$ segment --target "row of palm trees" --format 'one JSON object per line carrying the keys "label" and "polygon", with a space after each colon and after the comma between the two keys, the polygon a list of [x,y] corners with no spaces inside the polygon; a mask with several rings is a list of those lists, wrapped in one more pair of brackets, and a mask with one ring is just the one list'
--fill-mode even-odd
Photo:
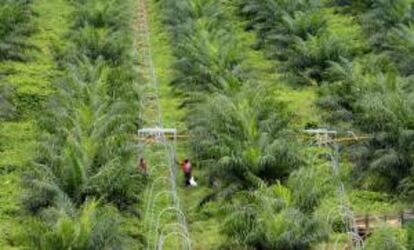
{"label": "row of palm trees", "polygon": [[[247,185],[246,178],[251,175],[272,180],[285,176],[299,160],[294,157],[285,164],[280,164],[279,174],[267,175],[277,167],[273,164],[279,156],[286,153],[279,144],[283,144],[282,135],[289,132],[284,131],[291,118],[283,103],[266,94],[269,89],[265,84],[249,81],[250,70],[244,66],[246,54],[241,52],[243,41],[238,40],[239,35],[233,30],[227,13],[231,6],[210,1],[182,1],[175,3],[168,1],[161,1],[160,5],[165,14],[167,27],[174,31],[173,36],[177,38],[174,54],[177,59],[175,64],[176,78],[172,83],[180,94],[184,96],[184,105],[187,105],[189,112],[188,126],[197,139],[193,143],[193,147],[199,160],[204,161],[215,171],[223,171],[228,172],[220,174],[224,179],[228,178],[229,182],[234,183],[234,179],[240,178],[238,182]],[[185,19],[183,13],[190,13]]]}
{"label": "row of palm trees", "polygon": [[[21,61],[29,59],[25,50],[32,47],[27,41],[27,37],[34,31],[34,26],[31,18],[32,12],[30,7],[31,1],[25,0],[19,0],[15,1],[7,0],[2,0],[0,3],[0,21],[1,25],[0,30],[0,63],[9,60]],[[0,73],[0,121],[15,118],[17,114],[17,111],[13,104],[13,89],[2,82],[2,76]]]}
{"label": "row of palm trees", "polygon": [[[299,175],[317,186],[336,181],[326,175],[324,179],[315,176],[319,166],[300,168],[305,165],[301,151],[290,139],[288,144],[284,138],[292,138],[288,124],[292,117],[286,110],[283,103],[269,93],[273,87],[252,80],[250,68],[245,66],[246,57],[243,51],[244,45],[237,27],[229,16],[237,6],[239,12],[247,21],[246,29],[255,31],[257,35],[256,49],[263,49],[268,57],[277,61],[277,71],[281,72],[288,82],[316,85],[320,96],[318,102],[327,123],[345,129],[359,130],[373,137],[368,143],[352,148],[353,171],[355,184],[372,190],[394,192],[401,189],[406,197],[412,197],[412,131],[413,125],[412,80],[409,76],[412,62],[411,55],[411,19],[412,1],[320,1],[248,0],[231,3],[200,2],[195,0],[175,2],[159,1],[164,13],[165,23],[177,48],[174,52],[177,59],[175,67],[178,76],[173,83],[184,98],[184,103],[189,111],[189,128],[197,140],[192,143],[194,154],[213,176],[220,176],[225,188],[223,193],[250,197],[250,192],[240,193],[239,190],[254,190],[266,183],[274,184],[276,180],[285,181],[292,190],[293,200],[288,207],[299,211],[312,220],[320,211],[319,205],[335,186],[330,184],[324,189],[313,189],[297,180]],[[224,232],[238,244],[268,248],[296,248],[268,240],[277,238],[260,233],[254,225],[264,219],[249,217],[245,225],[235,216],[229,216],[229,223]],[[312,241],[327,239],[326,225],[316,219],[313,230],[320,229],[321,234],[311,238],[305,246],[300,244],[303,239],[299,236],[290,242],[299,242],[300,248],[310,247]],[[258,205],[254,199],[247,199],[244,205],[248,207]],[[244,198],[236,197],[233,208],[237,209]],[[295,232],[287,230],[282,232],[295,236]],[[388,18],[382,19],[378,13],[383,13]],[[308,189],[295,187],[301,184]],[[261,209],[251,212],[259,214]]]}
{"label": "row of palm trees", "polygon": [[[244,66],[246,61],[246,54],[241,52],[244,45],[239,35],[232,25],[228,13],[232,6],[211,1],[182,1],[171,7],[171,2],[161,2],[161,8],[165,10],[166,24],[174,31],[173,36],[177,45],[174,53],[177,59],[175,65],[177,80],[171,82],[184,97],[184,103],[188,108],[188,124],[190,131],[197,139],[192,142],[195,155],[206,167],[212,171],[211,175],[218,175],[229,184],[240,184],[246,188],[252,185],[251,181],[255,179],[272,181],[285,178],[301,161],[293,144],[288,143],[284,138],[289,138],[289,132],[286,128],[292,116],[287,111],[284,103],[265,93],[272,90],[266,84],[252,81],[250,75],[251,69]],[[177,11],[181,11],[179,17],[180,23],[174,22]],[[282,160],[281,154],[291,156]],[[190,13],[185,20],[184,13]],[[183,5],[187,6],[186,10],[182,11]]]}
{"label": "row of palm trees", "polygon": [[41,133],[37,160],[33,163],[32,170],[25,175],[24,180],[26,188],[23,205],[33,216],[27,231],[27,245],[32,249],[121,249],[131,243],[130,239],[122,232],[120,222],[120,212],[134,210],[133,205],[139,201],[139,195],[145,182],[136,170],[135,143],[133,139],[139,125],[139,96],[138,75],[133,59],[134,50],[132,25],[134,16],[134,1],[115,0],[111,1],[95,0],[89,1],[78,0],[69,2],[75,6],[72,15],[72,25],[67,37],[67,43],[62,51],[57,51],[56,61],[64,75],[55,81],[56,92],[50,99],[39,122]]}
{"label": "row of palm trees", "polygon": [[294,205],[295,199],[291,189],[290,189],[278,183],[269,187],[263,186],[254,191],[239,193],[237,199],[233,199],[230,205],[225,206],[225,209],[229,211],[224,223],[225,224],[224,231],[234,239],[228,249],[235,249],[244,246],[254,247],[256,249],[311,249],[312,245],[328,240],[330,232],[329,225],[322,220],[303,212]]}
{"label": "row of palm trees", "polygon": [[[192,137],[193,156],[205,172],[220,182],[221,186],[215,195],[218,199],[214,205],[222,208],[219,214],[224,217],[222,232],[230,238],[223,247],[230,249],[255,248],[262,249],[309,249],[313,243],[325,240],[329,237],[329,225],[311,214],[318,199],[322,199],[323,194],[318,193],[314,203],[307,202],[311,197],[304,197],[307,190],[293,193],[286,185],[294,182],[290,177],[293,172],[307,165],[304,154],[289,125],[293,117],[288,111],[286,104],[277,98],[274,86],[259,80],[246,50],[250,49],[249,44],[235,16],[237,4],[226,2],[189,0],[181,1],[161,1],[158,5],[163,12],[164,22],[170,33],[174,48],[176,79],[171,83],[184,99],[183,103],[188,113],[186,121]],[[281,196],[275,195],[274,190],[280,190]],[[284,195],[289,196],[286,201]]]}
{"label": "row of palm trees", "polygon": [[[374,1],[370,0],[358,1],[349,0],[321,1],[288,1],[278,0],[258,1],[244,1],[239,11],[249,22],[245,29],[253,29],[257,35],[259,48],[276,55],[271,57],[277,61],[277,65],[289,76],[292,70],[302,75],[314,77],[313,73],[309,75],[308,67],[312,64],[310,72],[318,72],[316,80],[319,84],[318,91],[320,95],[318,103],[324,112],[324,120],[332,126],[367,133],[372,138],[368,142],[350,149],[351,160],[354,164],[352,173],[357,187],[370,190],[390,193],[396,198],[402,198],[408,200],[412,198],[413,178],[412,173],[414,162],[412,157],[413,145],[414,118],[412,114],[414,110],[413,95],[413,60],[412,55],[413,43],[412,34],[414,2],[410,0],[384,0]],[[358,44],[356,53],[343,53],[355,51],[355,47],[346,43],[341,46],[333,41],[325,43],[318,39],[324,37],[326,32]],[[394,244],[402,247],[406,243],[402,240]],[[313,59],[320,58],[323,60],[313,60],[310,65],[307,54]],[[382,238],[383,230],[372,241]],[[290,52],[292,44],[293,50],[301,52],[294,55]],[[372,248],[377,249],[378,245],[372,242]],[[394,241],[389,236],[390,244]],[[294,81],[301,82],[300,78]],[[294,39],[290,39],[293,33]]]}
{"label": "row of palm trees", "polygon": [[364,30],[368,41],[371,47],[376,53],[380,53],[389,58],[402,75],[407,76],[413,74],[412,65],[413,61],[412,54],[413,43],[411,39],[412,35],[413,7],[413,1],[409,0],[395,0],[397,1],[382,0],[378,1],[367,0],[363,1],[345,1],[340,5],[345,6],[343,12],[355,16]]}
{"label": "row of palm trees", "polygon": [[[387,0],[375,1],[291,1],[273,0],[263,1],[247,0],[242,2],[240,11],[249,21],[246,29],[255,29],[260,46],[277,55],[272,57],[278,61],[278,67],[289,76],[292,70],[297,75],[309,77],[320,83],[318,104],[325,111],[324,118],[329,124],[348,129],[359,130],[371,134],[375,139],[370,141],[369,145],[358,148],[353,153],[359,162],[356,174],[360,177],[361,182],[366,183],[376,190],[394,191],[402,185],[405,178],[410,177],[410,169],[414,165],[408,153],[411,146],[405,143],[410,137],[413,119],[409,114],[413,108],[411,101],[412,70],[413,60],[411,54],[413,46],[411,37],[414,18],[413,13],[414,2],[410,0],[391,1]],[[342,36],[341,41],[350,41],[340,44],[330,38]],[[332,13],[332,9],[342,13],[340,17]],[[350,21],[349,16],[358,21]],[[294,78],[296,83],[302,81]]]}
{"label": "row of palm trees", "polygon": [[351,59],[363,51],[364,45],[360,38],[358,29],[355,29],[347,24],[341,25],[342,20],[337,20],[333,12],[325,9],[323,1],[295,0],[294,1],[274,0],[257,1],[253,0],[244,0],[239,2],[239,6],[240,12],[248,21],[245,29],[253,29],[257,34],[257,41],[256,48],[264,48],[268,57],[277,60],[278,64],[276,70],[282,73],[288,81],[294,84],[305,85],[321,85],[325,80],[325,73],[331,67],[330,62],[340,62],[343,58]]}
{"label": "row of palm trees", "polygon": [[27,36],[33,32],[35,28],[31,21],[32,11],[30,7],[32,1],[28,0],[2,0],[0,3],[0,23],[2,24],[0,28],[0,60],[23,60],[27,59],[27,55],[24,53],[24,49],[31,47],[27,41]]}
{"label": "row of palm trees", "polygon": [[[210,92],[225,91],[230,93],[235,89],[239,88],[244,77],[245,72],[241,67],[243,56],[233,34],[228,32],[231,28],[224,22],[217,22],[225,16],[225,10],[221,9],[219,5],[213,1],[168,1],[160,0],[164,14],[164,20],[172,36],[172,42],[178,46],[173,53],[178,59],[174,66],[177,73],[175,78],[172,83],[175,86],[181,91],[184,96],[191,91],[192,95],[198,92]],[[180,15],[178,18],[175,11],[179,11]],[[214,19],[208,18],[215,15]]]}
{"label": "row of palm trees", "polygon": [[[343,11],[348,14],[355,16],[363,30],[365,38],[369,45],[367,52],[353,61],[349,60],[336,65],[335,71],[331,72],[330,81],[334,83],[325,94],[329,99],[331,95],[341,96],[342,104],[350,115],[352,126],[372,135],[373,139],[368,144],[357,148],[354,152],[358,168],[356,174],[358,181],[366,188],[393,193],[398,190],[403,192],[403,198],[412,192],[411,184],[412,176],[411,172],[414,162],[409,152],[413,149],[411,143],[414,120],[411,114],[414,110],[412,99],[413,93],[412,85],[413,83],[412,72],[413,59],[411,55],[413,41],[409,38],[412,33],[410,28],[414,23],[414,1],[401,0],[395,1],[382,0],[380,1],[366,1],[366,5],[359,8],[355,12]],[[348,3],[351,7],[355,3]]]}

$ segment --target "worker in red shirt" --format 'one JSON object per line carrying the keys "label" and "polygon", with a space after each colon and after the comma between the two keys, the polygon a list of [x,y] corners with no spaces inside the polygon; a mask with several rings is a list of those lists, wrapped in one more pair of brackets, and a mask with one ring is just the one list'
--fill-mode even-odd
{"label": "worker in red shirt", "polygon": [[184,174],[185,186],[190,186],[190,180],[192,176],[192,172],[191,165],[189,161],[189,159],[185,159],[181,164],[181,167]]}

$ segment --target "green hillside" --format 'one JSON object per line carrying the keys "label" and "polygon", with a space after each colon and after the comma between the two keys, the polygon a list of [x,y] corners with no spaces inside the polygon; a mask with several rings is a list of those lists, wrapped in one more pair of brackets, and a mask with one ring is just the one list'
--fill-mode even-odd
{"label": "green hillside", "polygon": [[[414,67],[414,0],[59,0],[0,0],[0,249],[278,249],[282,250],[347,249],[392,250],[414,249]],[[189,159],[197,186],[186,186],[182,166],[183,159]]]}

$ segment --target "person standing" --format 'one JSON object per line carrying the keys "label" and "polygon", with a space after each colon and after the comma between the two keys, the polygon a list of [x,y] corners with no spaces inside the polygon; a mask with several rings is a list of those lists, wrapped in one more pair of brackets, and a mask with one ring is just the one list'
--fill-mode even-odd
{"label": "person standing", "polygon": [[183,173],[184,173],[185,186],[190,186],[190,180],[192,176],[192,173],[191,164],[189,160],[190,159],[185,159],[182,163],[181,165]]}
{"label": "person standing", "polygon": [[140,159],[139,166],[140,171],[143,171],[141,172],[145,175],[143,176],[148,176],[148,167],[146,161],[145,162],[144,158],[141,157]]}

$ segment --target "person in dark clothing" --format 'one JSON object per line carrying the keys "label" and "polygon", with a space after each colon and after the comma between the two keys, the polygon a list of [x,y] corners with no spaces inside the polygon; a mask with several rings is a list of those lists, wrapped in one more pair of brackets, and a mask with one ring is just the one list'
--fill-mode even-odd
{"label": "person in dark clothing", "polygon": [[142,173],[146,176],[148,176],[148,167],[146,161],[145,162],[144,158],[140,158],[139,166],[139,170],[143,172]]}

